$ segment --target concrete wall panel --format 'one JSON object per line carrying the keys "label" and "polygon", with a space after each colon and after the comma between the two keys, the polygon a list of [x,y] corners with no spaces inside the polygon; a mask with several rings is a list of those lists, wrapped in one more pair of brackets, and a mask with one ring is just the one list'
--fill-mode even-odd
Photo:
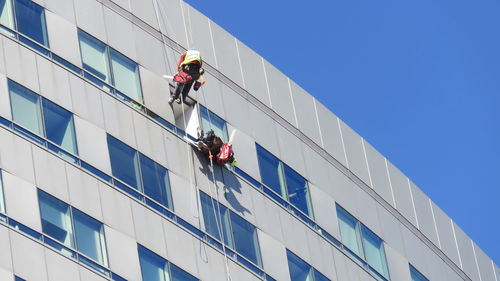
{"label": "concrete wall panel", "polygon": [[298,124],[297,125],[300,130],[313,141],[320,146],[322,145],[321,137],[320,133],[319,124],[317,117],[315,105],[316,102],[314,98],[303,89],[294,82],[290,80],[290,84],[293,102]]}
{"label": "concrete wall panel", "polygon": [[[9,233],[9,231],[7,227],[0,227],[0,267],[9,271],[13,271],[12,262],[11,243]],[[0,275],[1,278],[3,276],[1,275]],[[0,278],[0,280],[4,280],[2,279]]]}
{"label": "concrete wall panel", "polygon": [[460,267],[457,245],[455,241],[455,237],[453,233],[452,222],[450,218],[436,205],[432,201],[432,207],[439,237],[441,249],[454,263]]}
{"label": "concrete wall panel", "polygon": [[39,94],[43,96],[62,107],[70,111],[74,111],[71,96],[71,91],[70,84],[69,75],[67,71],[49,61],[45,58],[37,55],[36,59],[37,61],[38,73],[40,84],[40,90]]}
{"label": "concrete wall panel", "polygon": [[135,233],[134,229],[132,212],[131,205],[131,199],[120,193],[109,186],[100,182],[99,183],[100,194],[103,216],[103,222],[114,229],[131,237],[135,237]]}
{"label": "concrete wall panel", "polygon": [[48,276],[48,281],[69,281],[67,280],[75,281],[79,281],[80,279],[79,271],[77,263],[76,263],[54,251],[47,248],[44,249]]}
{"label": "concrete wall panel", "polygon": [[392,192],[385,158],[368,143],[364,142],[367,160],[371,178],[372,182],[372,186],[377,193],[387,202],[394,206],[394,198]]}
{"label": "concrete wall panel", "polygon": [[77,26],[93,36],[104,42],[107,42],[107,37],[105,27],[104,17],[103,12],[103,7],[101,3],[94,0],[74,0],[74,7],[76,15],[76,20]]}
{"label": "concrete wall panel", "polygon": [[134,133],[132,117],[132,109],[122,104],[118,101],[111,97],[107,95],[103,95],[102,98],[104,111],[104,115],[106,131],[130,146],[134,148],[137,148],[136,138]]}
{"label": "concrete wall panel", "polygon": [[166,237],[167,257],[169,261],[179,267],[193,275],[198,277],[198,271],[195,265],[195,257],[203,252],[194,250],[201,247],[208,248],[208,247],[188,233],[168,221],[163,220],[162,224],[163,226],[164,236]]}
{"label": "concrete wall panel", "polygon": [[[10,97],[8,88],[7,83],[7,79],[5,75],[1,74],[0,75],[0,116],[1,116],[9,120],[12,120],[12,116],[10,104]],[[0,43],[2,42],[0,39]],[[1,54],[0,57],[2,57]]]}
{"label": "concrete wall panel", "polygon": [[240,131],[250,135],[253,127],[250,117],[249,119],[249,106],[248,101],[243,98],[238,94],[228,87],[223,84],[222,83],[221,87],[223,99],[224,110],[226,117],[226,121],[235,127]]}
{"label": "concrete wall panel", "polygon": [[315,100],[317,113],[320,126],[323,146],[323,148],[341,163],[345,166],[347,166],[347,162],[341,133],[337,117],[324,106]]}
{"label": "concrete wall panel", "polygon": [[74,5],[74,1],[60,0],[44,0],[46,9],[51,11],[60,16],[64,18],[72,23],[76,22],[75,16]]}
{"label": "concrete wall panel", "polygon": [[143,92],[144,102],[148,109],[149,109],[159,116],[173,124],[175,123],[175,118],[172,110],[168,103],[169,95],[169,81],[141,66],[140,67],[140,73]]}
{"label": "concrete wall panel", "polygon": [[[163,75],[167,73],[167,69],[169,69],[171,74],[173,72],[174,62],[170,62],[168,66],[165,58],[166,54],[162,46],[162,42],[157,39],[142,29],[134,25],[133,28],[133,33],[135,44],[136,51],[138,56],[137,62],[144,67],[157,74],[158,75]],[[133,0],[139,3],[150,1],[150,0],[142,1],[144,0]]]}
{"label": "concrete wall panel", "polygon": [[135,230],[136,238],[137,242],[146,247],[150,249],[154,249],[155,252],[161,255],[166,256],[166,249],[164,235],[162,225],[162,220],[163,220],[160,216],[141,205],[135,202],[132,202],[132,207],[133,223]]}
{"label": "concrete wall panel", "polygon": [[69,197],[69,201],[71,205],[101,221],[103,220],[98,180],[74,166],[70,164],[66,164],[66,176],[68,181]]}
{"label": "concrete wall panel", "polygon": [[396,250],[390,247],[390,245],[384,244],[385,253],[387,258],[388,264],[391,280],[406,281],[411,281],[409,269],[408,260]]}
{"label": "concrete wall panel", "polygon": [[212,36],[217,62],[218,69],[234,82],[240,85],[243,85],[242,81],[243,81],[240,63],[239,64],[238,52],[235,38],[221,27],[212,21],[210,25],[211,26]]}
{"label": "concrete wall panel", "polygon": [[[47,26],[48,36],[50,44],[50,49],[59,56],[78,66],[82,66],[77,28],[74,23],[65,19],[61,16],[55,14],[49,11],[45,12]],[[71,4],[62,4],[63,8],[65,6],[72,5],[73,1],[65,1]],[[71,14],[66,14],[73,16],[72,12]]]}
{"label": "concrete wall panel", "polygon": [[34,52],[7,38],[3,38],[3,50],[5,59],[6,73],[9,78],[38,93],[39,91],[39,82],[37,73],[36,56]]}
{"label": "concrete wall panel", "polygon": [[249,109],[250,117],[252,121],[253,127],[252,134],[258,144],[259,144],[276,156],[280,156],[279,144],[278,146],[277,126],[274,120],[254,106],[250,105]]}
{"label": "concrete wall panel", "polygon": [[69,75],[70,79],[71,97],[72,103],[73,113],[91,122],[95,125],[101,128],[104,128],[104,118],[101,95],[106,95],[94,86],[90,84],[85,82],[80,78],[73,75]]}
{"label": "concrete wall panel", "polygon": [[112,228],[105,226],[105,230],[108,253],[109,263],[110,269],[124,278],[131,281],[138,281],[142,280],[137,247],[137,244],[135,240]]}
{"label": "concrete wall panel", "polygon": [[33,162],[35,170],[36,185],[40,188],[56,197],[57,197],[64,201],[69,201],[68,187],[65,170],[65,161],[36,146],[32,146],[33,156]]}
{"label": "concrete wall panel", "polygon": [[309,188],[311,196],[311,201],[314,209],[314,213],[315,221],[324,229],[329,233],[339,238],[339,228],[338,223],[336,217],[337,217],[335,203],[334,199],[325,192],[319,188],[314,185],[309,184]]}
{"label": "concrete wall panel", "polygon": [[272,109],[292,125],[297,126],[296,118],[294,108],[293,102],[291,98],[290,85],[289,87],[288,78],[275,67],[268,62],[264,60],[264,65],[266,73],[270,96]]}
{"label": "concrete wall panel", "polygon": [[108,37],[108,41],[107,42],[109,46],[133,60],[137,62],[137,54],[136,50],[135,43],[131,34],[133,34],[133,24],[128,20],[124,18],[120,15],[105,6],[103,9],[105,25]]}
{"label": "concrete wall panel", "polygon": [[256,53],[241,42],[237,41],[240,57],[243,74],[245,89],[253,96],[259,100],[263,103],[268,106],[270,105],[270,101],[268,88],[262,58]]}
{"label": "concrete wall panel", "polygon": [[391,183],[394,195],[396,207],[399,212],[414,225],[417,226],[413,202],[407,177],[398,169],[391,163],[387,161],[389,174],[390,175]]}
{"label": "concrete wall panel", "polygon": [[232,141],[234,154],[237,160],[237,166],[248,174],[255,178],[259,178],[260,173],[259,170],[257,155],[255,144],[255,140],[249,136],[244,132],[234,127],[230,124],[228,124],[228,131],[230,136],[234,134]]}
{"label": "concrete wall panel", "polygon": [[301,140],[282,126],[276,126],[278,135],[279,146],[280,146],[281,155],[276,155],[281,160],[301,175],[305,177],[307,173],[306,170],[305,163],[302,151],[302,147]]}
{"label": "concrete wall panel", "polygon": [[75,124],[75,128],[77,139],[79,154],[80,158],[106,173],[111,174],[111,166],[108,148],[106,131],[81,118],[74,116]]}
{"label": "concrete wall panel", "polygon": [[366,158],[363,147],[363,141],[361,137],[351,128],[341,121],[340,124],[348,161],[348,165],[349,169],[363,181],[368,185],[371,186],[371,181],[369,175]]}
{"label": "concrete wall panel", "polygon": [[11,231],[10,233],[13,265],[15,275],[27,280],[47,281],[47,272],[44,251],[44,247],[37,243],[33,243],[33,241],[15,232]]}
{"label": "concrete wall panel", "polygon": [[31,144],[25,140],[2,128],[0,128],[0,143],[3,143],[0,147],[0,153],[1,167],[5,170],[10,172],[34,184],[35,180],[32,158]]}
{"label": "concrete wall panel", "polygon": [[275,239],[266,233],[262,231],[258,230],[258,234],[259,242],[262,253],[262,257],[263,267],[268,274],[272,277],[277,280],[289,281],[290,280],[285,246]]}

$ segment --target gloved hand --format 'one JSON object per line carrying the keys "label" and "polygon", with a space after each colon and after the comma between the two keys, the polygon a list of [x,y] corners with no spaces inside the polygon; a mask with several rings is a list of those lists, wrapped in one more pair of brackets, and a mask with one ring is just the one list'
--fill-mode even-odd
{"label": "gloved hand", "polygon": [[202,85],[202,83],[198,81],[196,81],[193,87],[193,88],[196,92]]}

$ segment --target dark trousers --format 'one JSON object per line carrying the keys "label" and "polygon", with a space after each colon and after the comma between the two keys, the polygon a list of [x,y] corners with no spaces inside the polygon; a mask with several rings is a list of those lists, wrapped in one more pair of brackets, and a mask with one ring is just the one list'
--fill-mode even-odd
{"label": "dark trousers", "polygon": [[182,92],[182,99],[185,100],[188,95],[191,88],[194,82],[199,79],[200,75],[200,66],[196,64],[183,65],[182,70],[191,76],[192,78],[191,80],[185,83],[182,83],[176,82],[176,87],[174,92],[173,93],[172,98],[175,99],[179,98],[179,97]]}

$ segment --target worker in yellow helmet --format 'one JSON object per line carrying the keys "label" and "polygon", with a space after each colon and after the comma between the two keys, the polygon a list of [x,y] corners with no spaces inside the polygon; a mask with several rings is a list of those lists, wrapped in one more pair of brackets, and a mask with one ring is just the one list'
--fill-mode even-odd
{"label": "worker in yellow helmet", "polygon": [[196,50],[190,49],[182,54],[177,65],[179,73],[178,73],[172,78],[176,83],[175,90],[171,91],[171,96],[169,102],[170,104],[177,99],[179,104],[181,101],[179,98],[180,94],[182,94],[182,99],[185,100],[193,84],[194,84],[193,90],[197,91],[205,82],[203,78],[204,70],[201,66],[202,66],[202,60],[200,52]]}

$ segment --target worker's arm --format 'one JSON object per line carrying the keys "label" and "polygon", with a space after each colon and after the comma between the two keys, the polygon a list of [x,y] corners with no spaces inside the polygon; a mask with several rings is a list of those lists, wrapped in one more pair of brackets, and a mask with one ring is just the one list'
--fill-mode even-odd
{"label": "worker's arm", "polygon": [[180,70],[180,66],[183,61],[185,60],[186,52],[184,52],[182,56],[180,58],[177,65],[178,69],[179,70]]}

